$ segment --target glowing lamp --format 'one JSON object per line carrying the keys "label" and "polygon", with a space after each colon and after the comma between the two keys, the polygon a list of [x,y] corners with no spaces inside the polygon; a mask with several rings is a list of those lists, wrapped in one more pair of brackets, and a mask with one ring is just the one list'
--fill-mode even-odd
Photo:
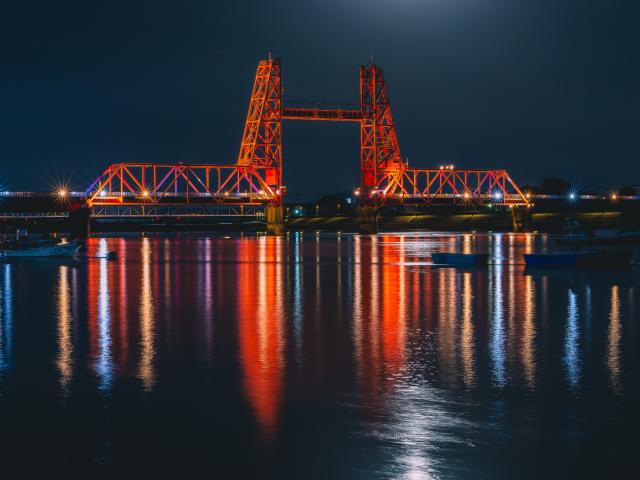
{"label": "glowing lamp", "polygon": [[57,193],[58,197],[63,198],[67,196],[68,194],[68,192],[64,189],[59,189]]}

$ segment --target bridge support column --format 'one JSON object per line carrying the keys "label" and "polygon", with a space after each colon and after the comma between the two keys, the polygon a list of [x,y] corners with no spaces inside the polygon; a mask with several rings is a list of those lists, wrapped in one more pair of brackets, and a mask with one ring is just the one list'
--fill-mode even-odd
{"label": "bridge support column", "polygon": [[69,213],[70,229],[71,237],[77,239],[87,239],[90,235],[90,209],[86,207],[81,207],[73,210]]}
{"label": "bridge support column", "polygon": [[285,220],[284,207],[280,206],[272,205],[268,205],[265,209],[265,215],[267,227],[267,234],[272,235],[280,236],[285,234]]}
{"label": "bridge support column", "polygon": [[526,206],[513,206],[511,209],[513,224],[513,232],[525,232],[531,230],[531,223],[532,217],[530,209]]}
{"label": "bridge support column", "polygon": [[378,208],[370,206],[360,206],[357,211],[358,214],[357,219],[359,230],[360,233],[367,234],[378,234]]}

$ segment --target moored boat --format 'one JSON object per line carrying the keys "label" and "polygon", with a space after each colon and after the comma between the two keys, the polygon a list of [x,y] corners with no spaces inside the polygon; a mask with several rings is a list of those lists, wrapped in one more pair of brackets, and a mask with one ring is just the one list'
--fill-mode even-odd
{"label": "moored boat", "polygon": [[486,265],[488,262],[489,254],[479,253],[466,254],[460,253],[443,253],[439,252],[432,254],[432,260],[434,264],[459,265]]}
{"label": "moored boat", "polygon": [[559,252],[544,254],[525,254],[524,256],[527,267],[547,267],[584,268],[612,268],[629,266],[633,256],[633,250],[595,250],[593,251]]}
{"label": "moored boat", "polygon": [[565,221],[561,235],[552,237],[557,244],[577,247],[586,246],[607,246],[630,245],[640,245],[640,232],[623,232],[606,230],[600,231],[586,231],[582,229],[574,218],[568,217]]}
{"label": "moored boat", "polygon": [[0,252],[0,256],[7,257],[73,257],[81,245],[78,241],[66,242],[38,241],[36,242],[18,242],[8,245]]}
{"label": "moored boat", "polygon": [[607,235],[580,236],[560,236],[553,239],[559,244],[575,246],[596,246],[633,245],[640,245],[640,232],[621,232]]}

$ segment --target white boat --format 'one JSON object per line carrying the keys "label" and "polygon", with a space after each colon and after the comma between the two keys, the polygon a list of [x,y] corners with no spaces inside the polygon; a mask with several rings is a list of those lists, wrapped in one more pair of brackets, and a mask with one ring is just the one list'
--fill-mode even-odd
{"label": "white boat", "polygon": [[0,256],[5,257],[73,257],[80,248],[81,244],[75,240],[71,242],[66,242],[54,243],[50,242],[14,243],[0,252]]}

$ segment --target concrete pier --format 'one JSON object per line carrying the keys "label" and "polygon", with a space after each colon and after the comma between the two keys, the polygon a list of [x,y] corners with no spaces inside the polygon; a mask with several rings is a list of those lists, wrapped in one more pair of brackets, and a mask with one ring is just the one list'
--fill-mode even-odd
{"label": "concrete pier", "polygon": [[272,235],[280,236],[285,234],[285,220],[284,207],[280,206],[270,205],[265,208],[265,215],[267,227],[267,234]]}
{"label": "concrete pier", "polygon": [[359,232],[365,234],[378,234],[378,216],[379,212],[377,207],[367,206],[360,206],[357,211],[357,220]]}
{"label": "concrete pier", "polygon": [[511,210],[513,223],[513,232],[526,232],[531,230],[532,219],[531,210],[526,206],[513,206]]}
{"label": "concrete pier", "polygon": [[85,207],[81,207],[73,210],[69,213],[70,231],[72,238],[81,239],[87,239],[90,235],[90,209]]}

